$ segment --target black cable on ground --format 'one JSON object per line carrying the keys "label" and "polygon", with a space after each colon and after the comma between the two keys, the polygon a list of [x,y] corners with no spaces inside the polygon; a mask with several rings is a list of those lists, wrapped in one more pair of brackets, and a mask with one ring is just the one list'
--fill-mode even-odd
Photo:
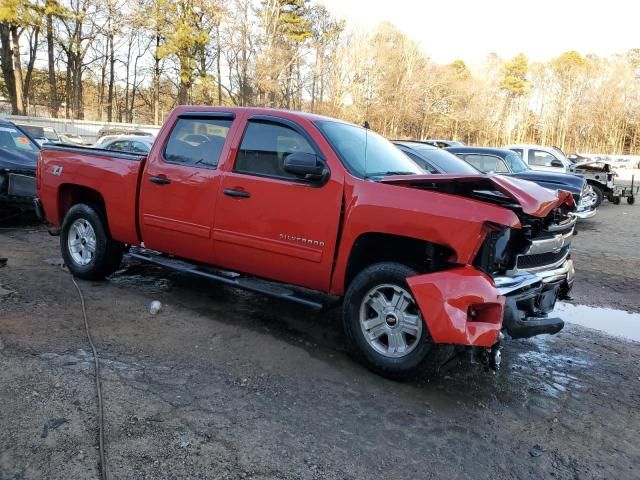
{"label": "black cable on ground", "polygon": [[76,281],[74,276],[71,273],[71,278],[79,295],[81,303],[82,310],[87,338],[93,353],[95,368],[95,381],[97,394],[98,404],[99,441],[99,448],[101,479],[103,480],[107,480],[107,473],[105,456],[104,451],[104,418],[102,394],[100,375],[99,357],[91,336],[89,324],[86,311],[85,300],[81,289]]}

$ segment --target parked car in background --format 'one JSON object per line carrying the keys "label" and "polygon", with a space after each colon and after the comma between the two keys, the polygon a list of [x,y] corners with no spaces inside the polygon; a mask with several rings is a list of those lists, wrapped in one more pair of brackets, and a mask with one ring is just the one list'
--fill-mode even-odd
{"label": "parked car in background", "polygon": [[141,154],[147,154],[150,150],[154,140],[154,138],[150,136],[119,135],[121,136],[109,136],[103,141],[95,145],[94,148],[98,148],[108,150]]}
{"label": "parked car in background", "polygon": [[[433,146],[439,148],[443,148],[455,146],[461,146],[466,145],[462,142],[453,140],[435,139],[427,139],[425,140],[411,140],[412,143],[421,143]],[[402,140],[397,140],[397,142],[402,142]]]}
{"label": "parked car in background", "polygon": [[121,127],[102,127],[98,132],[97,136],[96,143],[102,143],[108,137],[113,137],[126,135],[141,136],[153,138],[156,137],[151,133],[140,129]]}
{"label": "parked car in background", "polygon": [[69,133],[60,133],[59,135],[61,143],[80,145],[88,145],[89,143],[84,139],[80,136],[75,134]]}
{"label": "parked car in background", "polygon": [[392,378],[412,376],[440,366],[435,354],[468,351],[494,367],[499,361],[501,331],[515,338],[557,333],[564,326],[562,319],[549,317],[557,298],[565,298],[573,282],[574,270],[569,250],[576,220],[571,214],[576,205],[569,192],[549,190],[529,182],[497,175],[428,175],[384,138],[366,128],[307,113],[261,108],[180,106],[171,112],[148,155],[47,144],[38,162],[38,212],[59,229],[62,256],[71,274],[96,280],[116,271],[127,248],[133,258],[318,308],[322,307],[318,291],[342,298],[345,336],[365,366]]}
{"label": "parked car in background", "polygon": [[520,144],[503,147],[516,152],[525,163],[533,170],[547,171],[561,173],[582,173],[597,195],[596,208],[600,205],[605,198],[612,199],[615,191],[615,173],[611,164],[595,161],[578,162],[574,163],[557,147],[548,147],[536,145]]}
{"label": "parked car in background", "polygon": [[423,142],[415,141],[393,141],[393,143],[427,173],[438,174],[454,174],[477,175],[482,172],[462,160],[446,150],[437,147]]}
{"label": "parked car in background", "polygon": [[40,152],[40,145],[25,132],[10,122],[0,120],[0,207],[17,207],[21,209],[30,208],[35,194],[35,178],[36,162]]}
{"label": "parked car in background", "polygon": [[582,219],[593,217],[596,213],[597,196],[592,187],[586,180],[583,175],[532,170],[514,151],[507,149],[480,147],[452,147],[445,150],[456,155],[483,173],[497,173],[531,181],[549,189],[558,190],[565,190],[571,192],[576,202],[577,208],[573,214]]}
{"label": "parked car in background", "polygon": [[592,218],[596,213],[595,202],[597,197],[589,185],[581,175],[532,171],[512,150],[480,147],[453,147],[442,149],[418,142],[403,141],[393,143],[425,171],[434,174],[469,174],[474,175],[495,173],[534,182],[546,188],[554,190],[563,190],[571,192],[578,207],[573,214],[579,218]]}
{"label": "parked car in background", "polygon": [[30,125],[20,124],[16,124],[21,130],[29,134],[35,141],[41,145],[48,142],[56,143],[61,141],[60,137],[54,128],[46,126]]}

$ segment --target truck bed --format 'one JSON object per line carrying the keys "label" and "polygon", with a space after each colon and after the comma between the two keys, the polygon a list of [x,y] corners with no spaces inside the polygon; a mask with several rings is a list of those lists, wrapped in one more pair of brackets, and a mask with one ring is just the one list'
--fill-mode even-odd
{"label": "truck bed", "polygon": [[38,174],[39,196],[43,201],[46,217],[53,224],[60,225],[64,219],[62,213],[67,210],[66,205],[79,195],[89,201],[103,204],[111,236],[115,239],[128,244],[138,244],[140,240],[136,216],[137,214],[139,179],[147,156],[86,147],[46,144],[42,146],[41,159],[38,165]]}

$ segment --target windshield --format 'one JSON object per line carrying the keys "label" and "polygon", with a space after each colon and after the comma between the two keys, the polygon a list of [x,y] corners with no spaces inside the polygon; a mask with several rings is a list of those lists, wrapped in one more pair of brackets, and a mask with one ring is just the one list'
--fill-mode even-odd
{"label": "windshield", "polygon": [[362,178],[379,177],[390,175],[415,174],[424,174],[425,172],[420,168],[408,157],[385,138],[365,128],[340,122],[328,121],[319,121],[315,123],[351,173]]}
{"label": "windshield", "polygon": [[46,128],[44,130],[44,136],[47,140],[55,142],[59,141],[60,139],[58,135],[54,129]]}
{"label": "windshield", "polygon": [[28,137],[16,128],[10,125],[2,125],[0,128],[0,148],[12,151],[17,151],[36,152],[39,150]]}
{"label": "windshield", "polygon": [[43,127],[30,125],[18,125],[20,128],[36,139],[45,138],[44,129]]}
{"label": "windshield", "polygon": [[513,173],[520,173],[525,171],[529,169],[529,168],[520,157],[515,153],[510,153],[506,155],[505,160],[509,165]]}
{"label": "windshield", "polygon": [[476,175],[481,172],[471,165],[450,152],[440,149],[430,148],[426,146],[418,144],[411,144],[411,148],[420,154],[420,155],[433,164],[441,171],[447,174],[465,174]]}

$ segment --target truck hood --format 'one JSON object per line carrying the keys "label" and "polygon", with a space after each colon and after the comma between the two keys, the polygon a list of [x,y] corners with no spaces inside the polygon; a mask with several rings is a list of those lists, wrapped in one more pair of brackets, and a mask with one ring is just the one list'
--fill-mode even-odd
{"label": "truck hood", "polygon": [[585,180],[581,175],[575,174],[558,173],[552,172],[531,170],[527,170],[522,172],[510,174],[509,177],[530,181],[549,189],[569,190],[572,194],[579,196],[582,192],[583,187]]}
{"label": "truck hood", "polygon": [[586,171],[609,172],[612,170],[611,164],[605,162],[599,161],[586,161],[588,162],[575,163],[570,166],[570,171],[575,172]]}
{"label": "truck hood", "polygon": [[563,190],[550,190],[529,181],[498,175],[413,175],[409,176],[392,176],[386,177],[379,182],[390,184],[444,193],[471,198],[476,200],[499,205],[512,210],[518,208],[527,215],[543,218],[553,209],[563,205],[571,210],[575,209],[575,203],[571,192]]}
{"label": "truck hood", "polygon": [[23,151],[18,151],[0,147],[0,170],[35,171],[37,158],[38,158],[39,152]]}

